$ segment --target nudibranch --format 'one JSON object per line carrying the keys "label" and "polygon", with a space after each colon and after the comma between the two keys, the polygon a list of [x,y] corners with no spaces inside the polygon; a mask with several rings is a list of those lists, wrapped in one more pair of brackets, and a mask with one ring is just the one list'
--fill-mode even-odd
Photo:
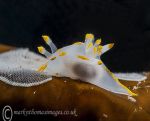
{"label": "nudibranch", "polygon": [[128,95],[133,96],[134,96],[138,95],[130,91],[127,87],[120,83],[118,79],[105,65],[102,61],[101,59],[101,55],[111,49],[114,45],[113,43],[107,44],[102,46],[101,43],[101,39],[96,39],[98,40],[94,41],[94,35],[92,34],[86,34],[85,38],[85,42],[77,42],[71,45],[58,49],[52,41],[49,36],[45,35],[42,36],[44,41],[50,46],[51,50],[51,52],[47,51],[44,47],[40,46],[38,48],[39,52],[47,57],[48,61],[44,64],[39,67],[38,72],[45,72],[52,76],[61,77],[68,77],[72,79],[78,79],[82,81],[90,83],[100,87],[104,89],[115,93]]}

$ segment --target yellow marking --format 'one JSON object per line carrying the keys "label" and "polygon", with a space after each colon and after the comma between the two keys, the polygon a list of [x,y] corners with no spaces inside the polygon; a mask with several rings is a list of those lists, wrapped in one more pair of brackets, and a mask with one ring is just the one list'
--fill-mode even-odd
{"label": "yellow marking", "polygon": [[95,47],[93,49],[95,55],[97,52],[97,47]]}
{"label": "yellow marking", "polygon": [[45,64],[40,66],[38,70],[36,71],[40,72],[43,72],[47,67],[48,63]]}
{"label": "yellow marking", "polygon": [[50,58],[50,60],[55,60],[56,59],[55,55],[54,57]]}
{"label": "yellow marking", "polygon": [[99,51],[100,50],[104,47],[100,45],[98,47]]}
{"label": "yellow marking", "polygon": [[78,55],[77,57],[83,60],[88,60],[90,59],[86,57],[81,55]]}
{"label": "yellow marking", "polygon": [[96,45],[100,45],[101,43],[101,39],[97,39],[95,43]]}
{"label": "yellow marking", "polygon": [[92,34],[86,34],[85,39],[94,39],[94,35]]}
{"label": "yellow marking", "polygon": [[109,43],[111,44],[108,44],[109,49],[111,49],[114,45],[114,43]]}
{"label": "yellow marking", "polygon": [[64,56],[68,53],[64,52],[61,52],[60,51],[59,56]]}
{"label": "yellow marking", "polygon": [[128,93],[133,96],[137,96],[137,94],[130,91],[127,87],[120,83],[117,77],[105,66],[104,67],[104,68],[109,74],[120,86],[126,90],[127,90]]}
{"label": "yellow marking", "polygon": [[76,45],[80,45],[84,43],[81,42],[80,42],[73,43]]}
{"label": "yellow marking", "polygon": [[44,47],[40,46],[38,47],[37,47],[39,52],[42,53],[43,53],[44,49]]}
{"label": "yellow marking", "polygon": [[96,63],[99,65],[103,64],[102,63],[102,61],[100,60]]}
{"label": "yellow marking", "polygon": [[91,48],[93,45],[92,41],[91,43],[90,41],[88,45],[87,44],[87,49]]}
{"label": "yellow marking", "polygon": [[42,37],[47,44],[49,41],[49,36],[45,35],[42,35]]}

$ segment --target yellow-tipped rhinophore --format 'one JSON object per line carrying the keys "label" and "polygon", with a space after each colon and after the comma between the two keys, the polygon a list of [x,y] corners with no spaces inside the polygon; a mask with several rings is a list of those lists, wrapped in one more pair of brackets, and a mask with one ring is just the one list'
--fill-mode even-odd
{"label": "yellow-tipped rhinophore", "polygon": [[85,39],[94,39],[94,35],[92,34],[86,34]]}

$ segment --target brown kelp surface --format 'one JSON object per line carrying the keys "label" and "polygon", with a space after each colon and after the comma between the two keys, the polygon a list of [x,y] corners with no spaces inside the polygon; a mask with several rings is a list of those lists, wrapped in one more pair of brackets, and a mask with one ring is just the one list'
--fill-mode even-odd
{"label": "brown kelp surface", "polygon": [[53,80],[43,84],[36,86],[26,88],[22,87],[17,87],[6,84],[0,80],[0,106],[3,107],[6,105],[10,105],[14,110],[24,110],[22,109],[31,110],[31,109],[38,110],[51,110],[55,111],[59,110],[64,111],[69,110],[75,110],[77,114],[73,115],[62,115],[54,116],[54,119],[59,120],[82,120],[86,121],[90,120],[105,121],[133,121],[150,121],[150,73],[145,73],[149,78],[145,81],[140,83],[134,82],[130,82],[120,81],[128,87],[139,96],[135,97],[130,97],[122,95],[118,95],[107,91],[94,85],[82,82],[78,80],[74,80],[67,78],[59,78],[53,77]]}
{"label": "brown kelp surface", "polygon": [[14,49],[14,47],[2,44],[0,44],[0,52],[3,52],[8,51]]}

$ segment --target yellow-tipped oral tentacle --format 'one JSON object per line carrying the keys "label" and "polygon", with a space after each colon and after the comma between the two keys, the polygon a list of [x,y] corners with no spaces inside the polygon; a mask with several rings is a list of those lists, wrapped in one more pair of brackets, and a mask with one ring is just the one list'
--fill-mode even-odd
{"label": "yellow-tipped oral tentacle", "polygon": [[46,43],[46,44],[50,46],[52,54],[53,53],[57,51],[57,47],[56,46],[52,41],[50,37],[46,35],[43,35],[42,37]]}
{"label": "yellow-tipped oral tentacle", "polygon": [[45,49],[44,48],[43,46],[39,46],[38,48],[37,46],[39,53],[43,54]]}

